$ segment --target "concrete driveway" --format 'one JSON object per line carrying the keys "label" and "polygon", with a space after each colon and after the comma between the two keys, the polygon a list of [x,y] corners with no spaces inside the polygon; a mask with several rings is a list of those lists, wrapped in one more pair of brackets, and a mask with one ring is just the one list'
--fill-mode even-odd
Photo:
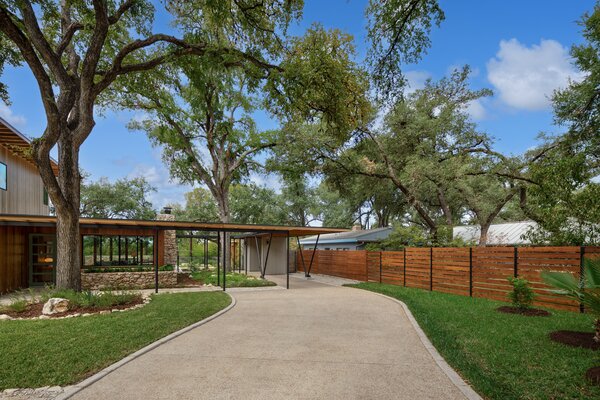
{"label": "concrete driveway", "polygon": [[224,315],[186,333],[130,362],[75,395],[76,399],[454,399],[466,398],[444,373],[423,345],[400,305],[388,299],[365,291],[328,285],[292,278],[290,290],[233,291],[237,305]]}

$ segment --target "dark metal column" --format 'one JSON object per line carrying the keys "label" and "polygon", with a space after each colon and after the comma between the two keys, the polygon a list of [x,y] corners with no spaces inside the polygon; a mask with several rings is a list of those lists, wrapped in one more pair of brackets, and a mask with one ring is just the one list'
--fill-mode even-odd
{"label": "dark metal column", "polygon": [[154,237],[154,244],[153,248],[154,258],[154,262],[155,282],[155,293],[158,293],[159,288],[159,284],[158,263],[158,230],[155,230]]}
{"label": "dark metal column", "polygon": [[226,289],[226,278],[227,268],[226,264],[227,256],[227,250],[230,245],[230,236],[224,234],[224,243],[225,241],[223,248],[223,261],[224,259],[223,268],[223,291],[227,290]]}
{"label": "dark metal column", "polygon": [[473,249],[471,246],[469,249],[469,296],[472,297],[473,295]]}
{"label": "dark metal column", "polygon": [[432,291],[433,287],[433,247],[431,247],[430,250],[430,286],[429,290]]}
{"label": "dark metal column", "polygon": [[515,245],[514,250],[513,262],[514,270],[514,276],[515,278],[518,277],[518,249]]}
{"label": "dark metal column", "polygon": [[220,258],[221,251],[221,247],[220,232],[217,232],[217,285],[220,286],[221,286],[220,281],[220,264],[221,256]]}
{"label": "dark metal column", "polygon": [[[585,247],[581,245],[580,250],[580,270],[579,285],[581,289],[585,289]],[[584,313],[585,312],[585,308],[583,303],[580,303],[579,307],[580,311],[580,313]]]}
{"label": "dark metal column", "polygon": [[320,237],[320,234],[318,234],[317,237],[316,242],[313,249],[313,253],[312,253],[310,262],[308,270],[305,275],[308,279],[310,276],[310,272],[312,268],[314,258],[317,248]]}
{"label": "dark metal column", "polygon": [[204,238],[204,263],[205,269],[208,269],[208,247],[209,249],[208,242],[208,238]]}
{"label": "dark metal column", "polygon": [[287,232],[286,243],[286,289],[289,289],[289,268],[290,248],[290,240],[289,231]]}
{"label": "dark metal column", "polygon": [[263,278],[264,279],[266,272],[268,261],[270,251],[272,240],[273,235],[274,234],[270,233],[269,238],[269,242],[267,247],[267,251],[264,264],[264,268],[261,269],[261,278]]}
{"label": "dark metal column", "polygon": [[301,259],[302,263],[302,266],[306,277],[306,272],[307,272],[305,264],[303,254],[303,252],[299,239],[298,235],[296,238],[297,239],[297,243],[300,254]]}
{"label": "dark metal column", "polygon": [[[259,251],[258,239],[258,236],[254,236],[255,242],[257,256],[259,269],[260,269],[262,273],[262,251]],[[260,250],[262,250],[262,246],[261,244]]]}

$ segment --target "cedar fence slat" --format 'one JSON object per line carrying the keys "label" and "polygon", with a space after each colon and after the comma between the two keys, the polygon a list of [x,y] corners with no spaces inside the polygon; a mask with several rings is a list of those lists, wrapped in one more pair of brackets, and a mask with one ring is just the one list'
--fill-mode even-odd
{"label": "cedar fence slat", "polygon": [[[443,292],[459,295],[488,298],[493,300],[508,301],[507,294],[512,288],[507,278],[515,275],[527,279],[536,295],[534,305],[563,310],[580,311],[580,305],[576,302],[550,292],[551,288],[546,285],[541,276],[542,271],[553,271],[571,273],[579,280],[581,274],[582,250],[585,258],[600,259],[600,246],[591,246],[583,248],[572,246],[526,247],[499,247],[446,248],[406,248],[401,251],[350,251],[320,250],[316,251],[311,272],[368,282],[376,282]],[[306,267],[307,268],[313,250],[303,250]],[[298,271],[304,271],[299,252],[296,252]]]}

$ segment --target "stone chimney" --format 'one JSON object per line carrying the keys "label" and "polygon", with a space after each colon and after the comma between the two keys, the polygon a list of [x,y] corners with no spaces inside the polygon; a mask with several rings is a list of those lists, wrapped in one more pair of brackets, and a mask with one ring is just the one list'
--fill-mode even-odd
{"label": "stone chimney", "polygon": [[352,231],[360,231],[362,230],[362,226],[360,224],[356,224],[352,226]]}
{"label": "stone chimney", "polygon": [[[164,233],[164,263],[175,266],[177,262],[177,254],[178,250],[177,245],[176,230],[165,230]],[[161,213],[157,214],[157,221],[175,221],[175,216],[170,212],[172,211],[171,207],[164,207]]]}

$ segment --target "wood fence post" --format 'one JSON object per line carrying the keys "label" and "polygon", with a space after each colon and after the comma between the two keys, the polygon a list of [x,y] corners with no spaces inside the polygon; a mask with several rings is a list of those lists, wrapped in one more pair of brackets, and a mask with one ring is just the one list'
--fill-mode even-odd
{"label": "wood fence post", "polygon": [[403,250],[403,286],[406,287],[406,247],[404,247]]}
{"label": "wood fence post", "polygon": [[[585,247],[581,245],[580,250],[580,270],[579,285],[581,289],[584,289],[585,285]],[[580,313],[584,313],[585,309],[584,304],[580,302],[579,307]]]}
{"label": "wood fence post", "polygon": [[379,280],[381,284],[382,282],[382,251],[380,251],[379,254],[379,268],[380,278]]}
{"label": "wood fence post", "polygon": [[431,247],[430,250],[430,291],[432,291],[433,285],[433,264],[433,247]]}
{"label": "wood fence post", "polygon": [[518,249],[515,245],[514,250],[514,273],[513,273],[515,278],[519,277],[518,276]]}
{"label": "wood fence post", "polygon": [[472,247],[470,247],[469,250],[469,296],[472,297],[473,295],[473,272],[472,253]]}

